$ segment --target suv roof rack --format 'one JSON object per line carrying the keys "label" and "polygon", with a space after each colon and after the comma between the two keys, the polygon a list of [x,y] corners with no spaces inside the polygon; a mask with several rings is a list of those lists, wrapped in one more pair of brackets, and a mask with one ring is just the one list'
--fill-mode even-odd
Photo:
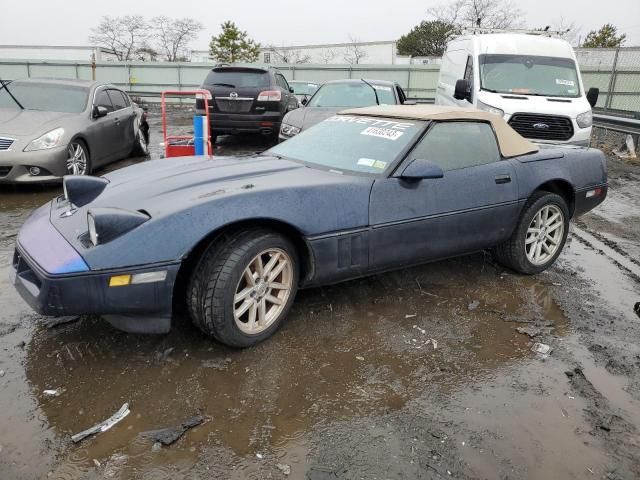
{"label": "suv roof rack", "polygon": [[550,37],[557,36],[561,36],[567,33],[571,29],[561,30],[550,30],[548,26],[544,29],[501,29],[495,28],[473,27],[466,27],[461,30],[463,35],[467,34],[471,35],[480,34],[511,33],[517,33]]}

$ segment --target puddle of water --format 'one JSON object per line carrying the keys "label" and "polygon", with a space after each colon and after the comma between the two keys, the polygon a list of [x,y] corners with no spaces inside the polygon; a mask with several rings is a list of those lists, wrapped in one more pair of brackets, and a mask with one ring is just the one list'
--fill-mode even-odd
{"label": "puddle of water", "polygon": [[[501,367],[531,356],[529,338],[515,332],[516,324],[502,317],[526,317],[528,308],[539,308],[548,319],[564,322],[541,283],[527,280],[522,290],[499,276],[481,255],[301,293],[283,330],[258,347],[241,351],[229,350],[206,339],[187,324],[178,325],[167,337],[149,337],[121,334],[95,318],[54,330],[37,327],[26,352],[25,371],[39,416],[57,437],[58,462],[52,478],[78,477],[93,470],[93,458],[102,462],[116,451],[129,456],[121,475],[144,471],[158,473],[169,464],[174,478],[187,474],[203,448],[215,441],[243,459],[239,466],[254,466],[257,451],[285,458],[304,456],[306,438],[319,423],[397,410],[424,391],[425,382],[441,394],[472,379],[492,378]],[[137,437],[138,432],[175,425],[198,412],[211,416],[210,422],[187,433],[183,440],[159,453],[152,453],[150,443]],[[114,428],[76,446],[69,444],[69,436],[111,415],[127,400],[133,413]],[[43,389],[64,387],[67,391],[58,398],[44,398]],[[299,458],[296,471],[305,472],[304,458]],[[174,349],[166,361],[159,358],[168,348]],[[474,299],[479,301],[478,309],[468,309]]]}

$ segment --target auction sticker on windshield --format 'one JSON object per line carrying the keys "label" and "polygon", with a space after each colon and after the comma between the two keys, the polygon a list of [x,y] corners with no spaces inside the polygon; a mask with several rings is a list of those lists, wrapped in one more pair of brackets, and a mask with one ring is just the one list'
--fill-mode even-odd
{"label": "auction sticker on windshield", "polygon": [[369,127],[361,132],[361,135],[365,135],[377,137],[395,141],[405,133],[396,129],[388,128],[373,127]]}

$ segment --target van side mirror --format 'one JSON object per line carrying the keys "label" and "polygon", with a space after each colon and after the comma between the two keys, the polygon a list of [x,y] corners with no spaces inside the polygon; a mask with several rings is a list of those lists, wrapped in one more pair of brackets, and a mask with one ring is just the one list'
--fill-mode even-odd
{"label": "van side mirror", "polygon": [[306,96],[302,98],[301,103],[302,105],[306,105],[308,102],[308,96],[307,98]]}
{"label": "van side mirror", "polygon": [[404,169],[399,176],[400,178],[417,180],[426,179],[434,179],[443,178],[444,173],[441,167],[432,161],[421,159],[413,159]]}
{"label": "van side mirror", "polygon": [[588,91],[586,97],[588,101],[592,108],[597,104],[597,102],[599,95],[599,88],[593,87],[591,87]]}
{"label": "van side mirror", "polygon": [[106,107],[97,105],[93,107],[93,118],[96,119],[106,116],[108,114],[108,110]]}
{"label": "van side mirror", "polygon": [[294,89],[293,87],[289,87],[289,91],[290,93],[294,93]]}
{"label": "van side mirror", "polygon": [[472,102],[471,91],[471,84],[468,80],[464,79],[460,79],[456,81],[454,92],[454,98],[458,100],[466,100],[471,103]]}

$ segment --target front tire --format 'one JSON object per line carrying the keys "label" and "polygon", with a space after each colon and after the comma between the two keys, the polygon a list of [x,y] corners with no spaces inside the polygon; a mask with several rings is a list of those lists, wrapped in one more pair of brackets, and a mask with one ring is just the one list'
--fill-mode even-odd
{"label": "front tire", "polygon": [[79,139],[74,139],[69,143],[67,151],[68,151],[68,156],[66,162],[66,170],[68,175],[89,175],[91,172],[91,163],[88,149],[85,143]]}
{"label": "front tire", "polygon": [[187,302],[193,323],[205,333],[232,347],[249,347],[266,339],[276,331],[286,316],[295,298],[298,282],[298,260],[295,248],[289,240],[280,234],[267,230],[240,230],[222,235],[213,242],[200,260],[193,273],[187,289]]}
{"label": "front tire", "polygon": [[510,239],[493,250],[494,258],[502,265],[524,274],[535,274],[543,271],[552,265],[560,254],[565,244],[569,228],[570,214],[565,200],[559,195],[544,191],[539,191],[532,196],[526,204],[516,227]]}

